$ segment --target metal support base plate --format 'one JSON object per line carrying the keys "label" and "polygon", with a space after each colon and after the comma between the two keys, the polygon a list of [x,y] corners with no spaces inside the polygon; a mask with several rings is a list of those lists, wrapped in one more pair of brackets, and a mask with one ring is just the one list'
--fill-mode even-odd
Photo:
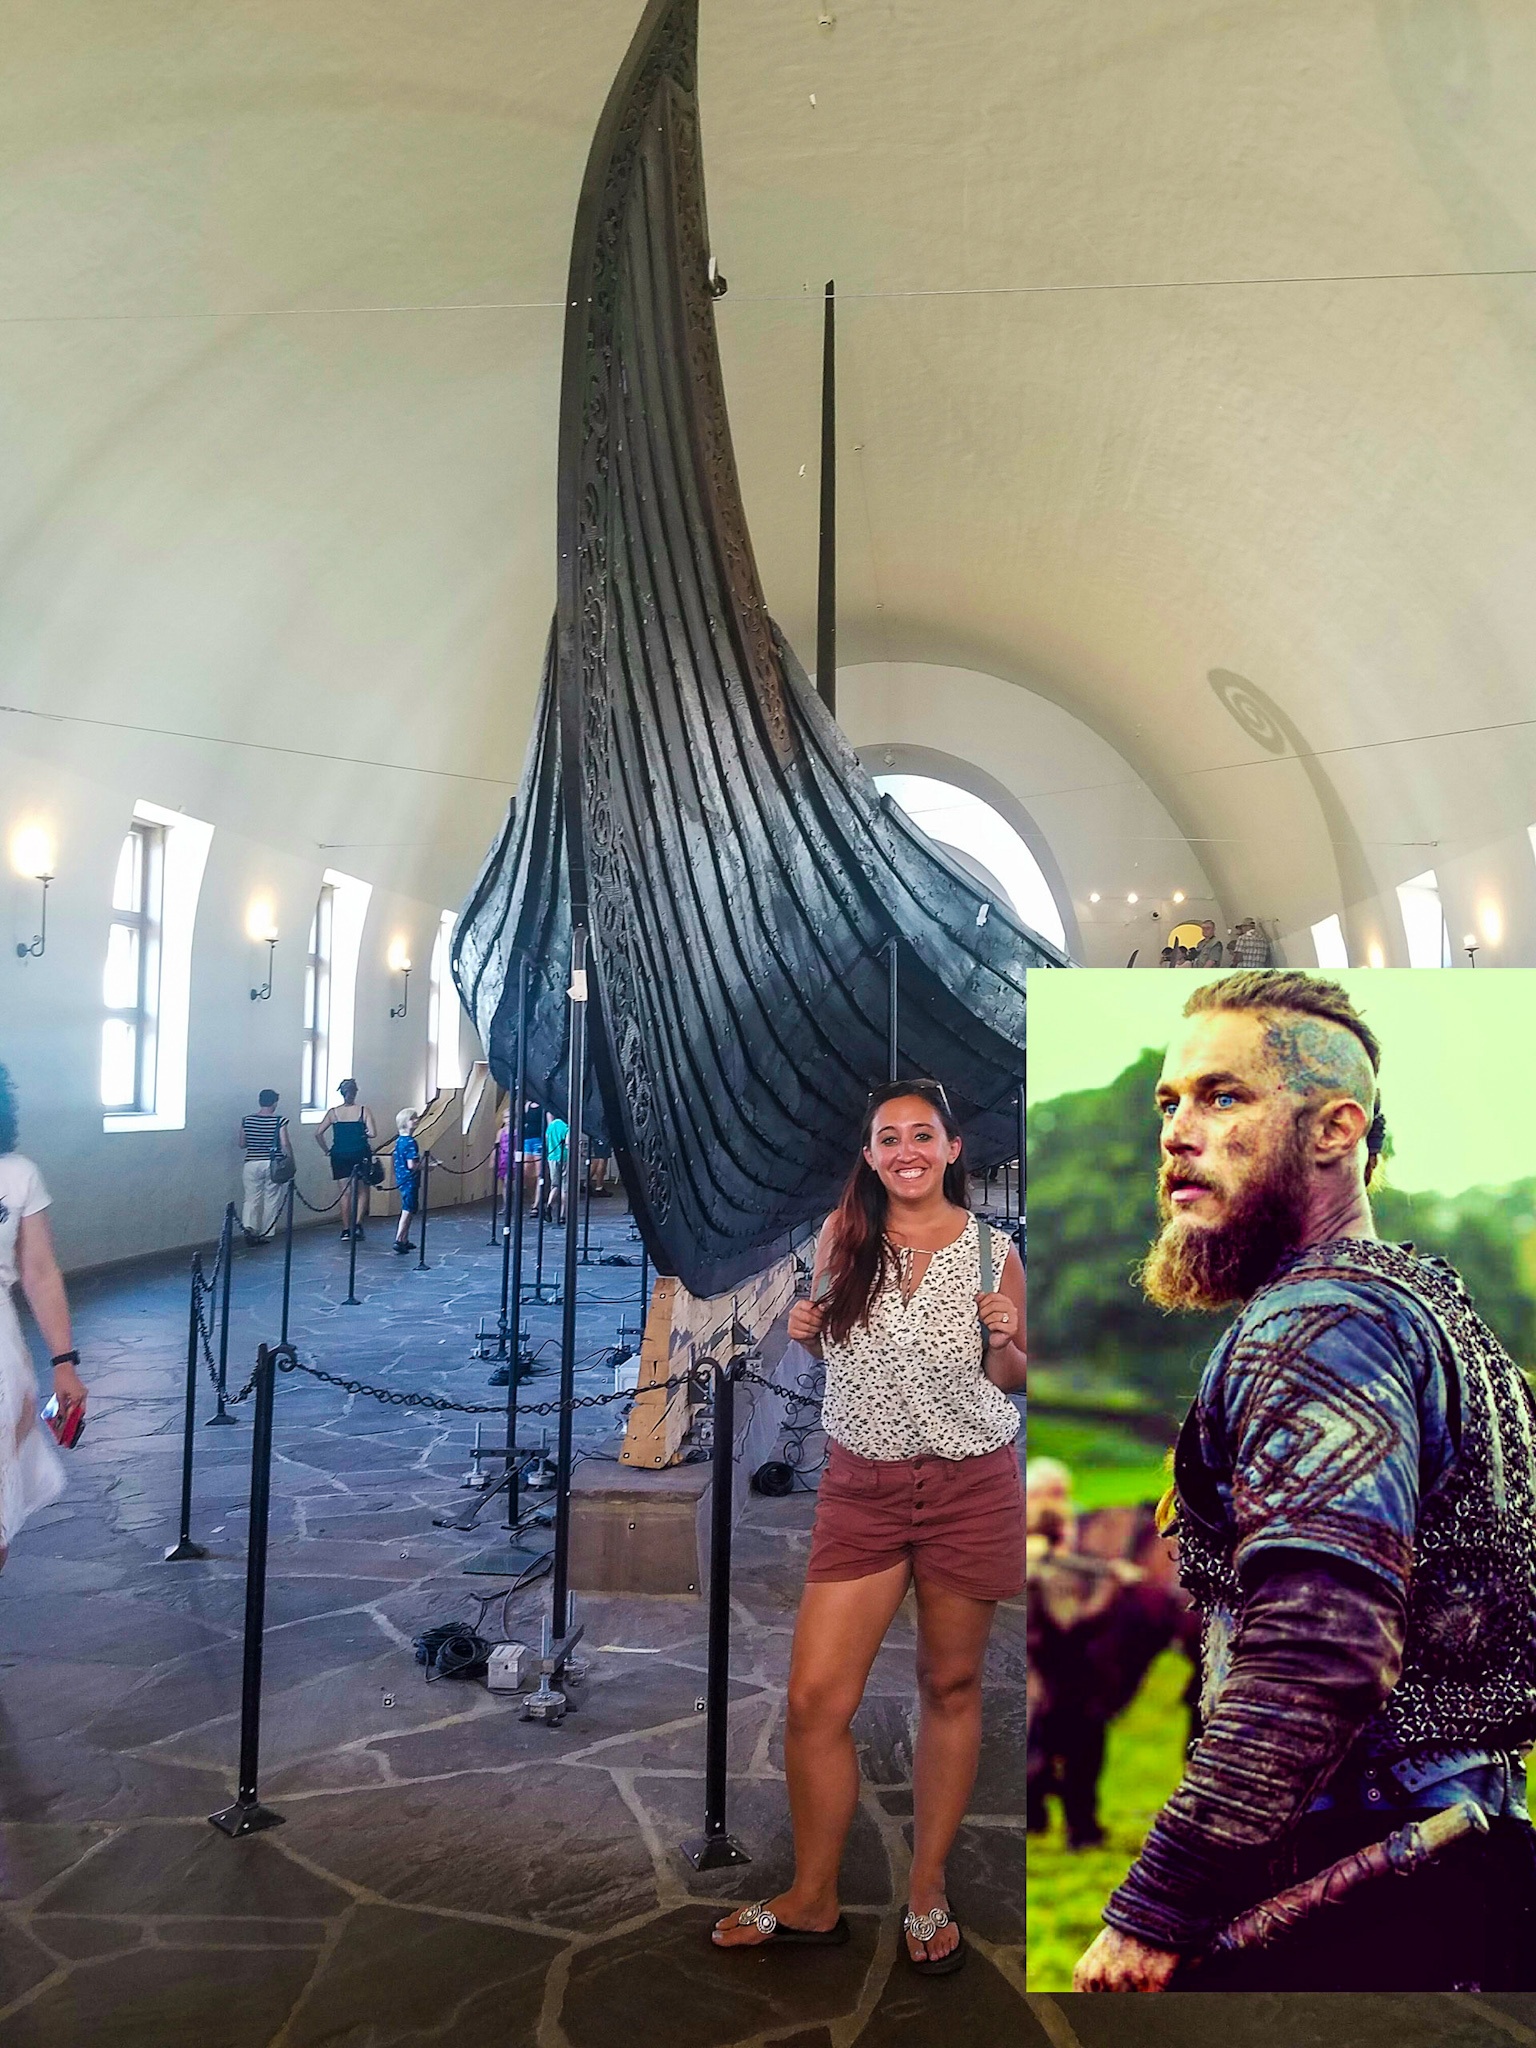
{"label": "metal support base plate", "polygon": [[735,1837],[725,1833],[718,1835],[703,1835],[687,1839],[680,1845],[683,1854],[696,1869],[703,1871],[751,1863],[752,1859]]}
{"label": "metal support base plate", "polygon": [[179,1541],[164,1552],[164,1561],[168,1562],[206,1559],[210,1553],[206,1548],[188,1539],[185,1543]]}
{"label": "metal support base plate", "polygon": [[239,1419],[231,1413],[223,1412],[210,1417],[204,1426],[238,1426]]}
{"label": "metal support base plate", "polygon": [[547,1549],[532,1550],[517,1546],[502,1546],[490,1548],[466,1560],[460,1568],[464,1573],[519,1578],[536,1566],[551,1558],[553,1553]]}
{"label": "metal support base plate", "polygon": [[229,1807],[209,1816],[210,1823],[231,1838],[238,1838],[284,1824],[284,1817],[256,1802],[243,1803],[238,1801]]}

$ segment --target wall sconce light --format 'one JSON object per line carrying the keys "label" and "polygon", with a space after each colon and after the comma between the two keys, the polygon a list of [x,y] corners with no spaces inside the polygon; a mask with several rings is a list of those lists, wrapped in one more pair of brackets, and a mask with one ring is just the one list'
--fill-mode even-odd
{"label": "wall sconce light", "polygon": [[1463,945],[1471,967],[1475,970],[1476,964],[1476,954],[1479,949],[1476,934],[1468,932],[1464,936]]}
{"label": "wall sconce light", "polygon": [[1095,891],[1090,893],[1088,901],[1092,904],[1098,904],[1101,899],[1100,892]]}
{"label": "wall sconce light", "polygon": [[265,934],[265,942],[268,947],[268,962],[265,979],[260,987],[251,987],[250,998],[254,1001],[266,1001],[271,999],[272,994],[274,957],[278,935],[274,929]]}
{"label": "wall sconce light", "polygon": [[248,936],[254,943],[268,945],[268,961],[265,980],[261,986],[250,988],[250,1000],[255,1001],[271,1000],[273,980],[273,965],[278,933],[274,918],[272,901],[268,896],[253,899],[248,909],[246,924]]}
{"label": "wall sconce light", "polygon": [[1136,892],[1132,892],[1127,895],[1126,901],[1128,905],[1135,906],[1139,901],[1139,897]]}
{"label": "wall sconce light", "polygon": [[411,970],[411,962],[406,952],[402,941],[396,940],[390,948],[388,963],[392,971],[400,973],[403,979],[402,996],[400,1004],[391,1006],[389,1013],[392,1020],[404,1019],[408,1011],[409,981]]}
{"label": "wall sconce light", "polygon": [[19,829],[13,837],[11,849],[13,866],[20,875],[39,881],[43,887],[39,931],[30,942],[18,942],[15,949],[18,959],[42,957],[46,948],[47,889],[55,877],[53,846],[47,833],[41,826],[29,825]]}
{"label": "wall sconce light", "polygon": [[1185,900],[1185,893],[1181,890],[1177,890],[1173,892],[1172,901],[1176,904],[1182,904]]}

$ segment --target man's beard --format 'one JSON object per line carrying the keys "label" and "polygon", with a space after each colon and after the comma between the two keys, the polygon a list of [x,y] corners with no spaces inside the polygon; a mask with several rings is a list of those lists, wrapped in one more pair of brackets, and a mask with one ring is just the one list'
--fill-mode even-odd
{"label": "man's beard", "polygon": [[1305,1149],[1299,1123],[1270,1165],[1229,1201],[1223,1221],[1204,1228],[1186,1222],[1169,1202],[1165,1188],[1160,1183],[1159,1210],[1164,1226],[1136,1275],[1145,1293],[1155,1304],[1168,1309],[1215,1310],[1246,1301],[1272,1275],[1284,1256],[1301,1245],[1306,1209]]}

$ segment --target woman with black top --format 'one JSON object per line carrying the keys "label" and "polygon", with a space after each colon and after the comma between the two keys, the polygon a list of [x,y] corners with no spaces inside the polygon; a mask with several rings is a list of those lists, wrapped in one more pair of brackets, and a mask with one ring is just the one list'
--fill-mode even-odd
{"label": "woman with black top", "polygon": [[[368,1213],[370,1177],[377,1132],[370,1110],[358,1104],[358,1082],[350,1077],[339,1084],[337,1092],[342,1098],[342,1107],[329,1109],[315,1130],[316,1141],[329,1156],[333,1180],[344,1183],[341,1198],[342,1241],[363,1237],[362,1220]],[[357,1214],[353,1207],[354,1187],[358,1195]],[[328,1132],[332,1142],[325,1143]]]}
{"label": "woman with black top", "polygon": [[945,1892],[945,1864],[973,1787],[981,1743],[981,1669],[997,1600],[1018,1596],[1024,1585],[1024,1505],[1015,1441],[1021,1418],[1008,1394],[1024,1386],[1024,1272],[1009,1238],[969,1215],[961,1141],[942,1088],[929,1080],[890,1083],[872,1095],[857,1165],[818,1242],[812,1295],[790,1310],[788,1335],[826,1359],[824,1421],[829,1443],[788,1681],[785,1763],[795,1843],[795,1874],[787,1891],[717,1922],[712,1937],[721,1946],[828,1945],[849,1939],[836,1890],[842,1850],[858,1799],[859,1770],[850,1727],[875,1657],[910,1586],[916,1592],[919,1718],[913,1773],[913,1850],[903,1931],[907,1960],[923,1974],[951,1974],[966,1953]]}

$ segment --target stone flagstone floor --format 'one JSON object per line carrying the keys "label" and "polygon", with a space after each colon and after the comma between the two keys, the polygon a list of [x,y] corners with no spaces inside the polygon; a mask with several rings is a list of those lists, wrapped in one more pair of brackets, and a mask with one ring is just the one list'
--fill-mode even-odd
{"label": "stone flagstone floor", "polygon": [[[702,1824],[704,1607],[694,1600],[582,1600],[591,1668],[578,1709],[557,1730],[527,1722],[478,1684],[424,1683],[410,1637],[503,1583],[462,1574],[461,1561],[493,1536],[497,1507],[471,1535],[433,1528],[433,1515],[464,1509],[469,1422],[350,1397],[296,1374],[280,1378],[276,1416],[261,1791],[286,1824],[234,1843],[206,1823],[235,1790],[250,1408],[235,1429],[199,1428],[193,1532],[212,1552],[202,1563],[162,1562],[176,1528],[186,1312],[186,1263],[177,1259],[83,1282],[73,1290],[93,1409],[65,1499],[26,1528],[0,1581],[0,2043],[17,2048],[319,2048],[451,2042],[458,2048],[713,2048],[777,2040],[803,2048],[911,2048],[955,2034],[977,2045],[1043,2039],[1023,1995],[1023,1607],[1002,1609],[990,1663],[986,1752],[952,1871],[952,1896],[974,1950],[959,1978],[927,1983],[905,1970],[897,1947],[910,1811],[912,1643],[905,1613],[879,1660],[858,1726],[865,1785],[845,1870],[853,1943],[842,1951],[722,1956],[704,1938],[721,1906],[774,1892],[790,1870],[781,1745],[783,1688],[812,1500],[754,1501],[736,1542],[729,1822],[754,1857],[748,1870],[698,1876],[676,1846]],[[497,1266],[483,1209],[433,1219],[427,1272],[392,1256],[378,1227],[359,1257],[360,1308],[344,1307],[345,1252],[329,1229],[302,1232],[296,1250],[293,1334],[303,1356],[366,1379],[492,1401],[469,1345],[478,1316],[495,1309]],[[243,1383],[258,1337],[276,1334],[277,1252],[236,1252],[230,1383]],[[639,1272],[595,1265],[583,1274],[578,1346],[596,1355],[638,1304]],[[535,1643],[548,1582],[508,1595],[505,1633]],[[620,1440],[615,1408],[580,1417],[579,1449],[611,1458]],[[594,1206],[593,1248],[634,1253],[626,1217],[609,1202]],[[555,1337],[559,1311],[544,1304],[528,1317],[536,1345]],[[612,1387],[611,1366],[590,1356],[579,1390]],[[533,1380],[524,1398],[549,1399],[554,1376]]]}

